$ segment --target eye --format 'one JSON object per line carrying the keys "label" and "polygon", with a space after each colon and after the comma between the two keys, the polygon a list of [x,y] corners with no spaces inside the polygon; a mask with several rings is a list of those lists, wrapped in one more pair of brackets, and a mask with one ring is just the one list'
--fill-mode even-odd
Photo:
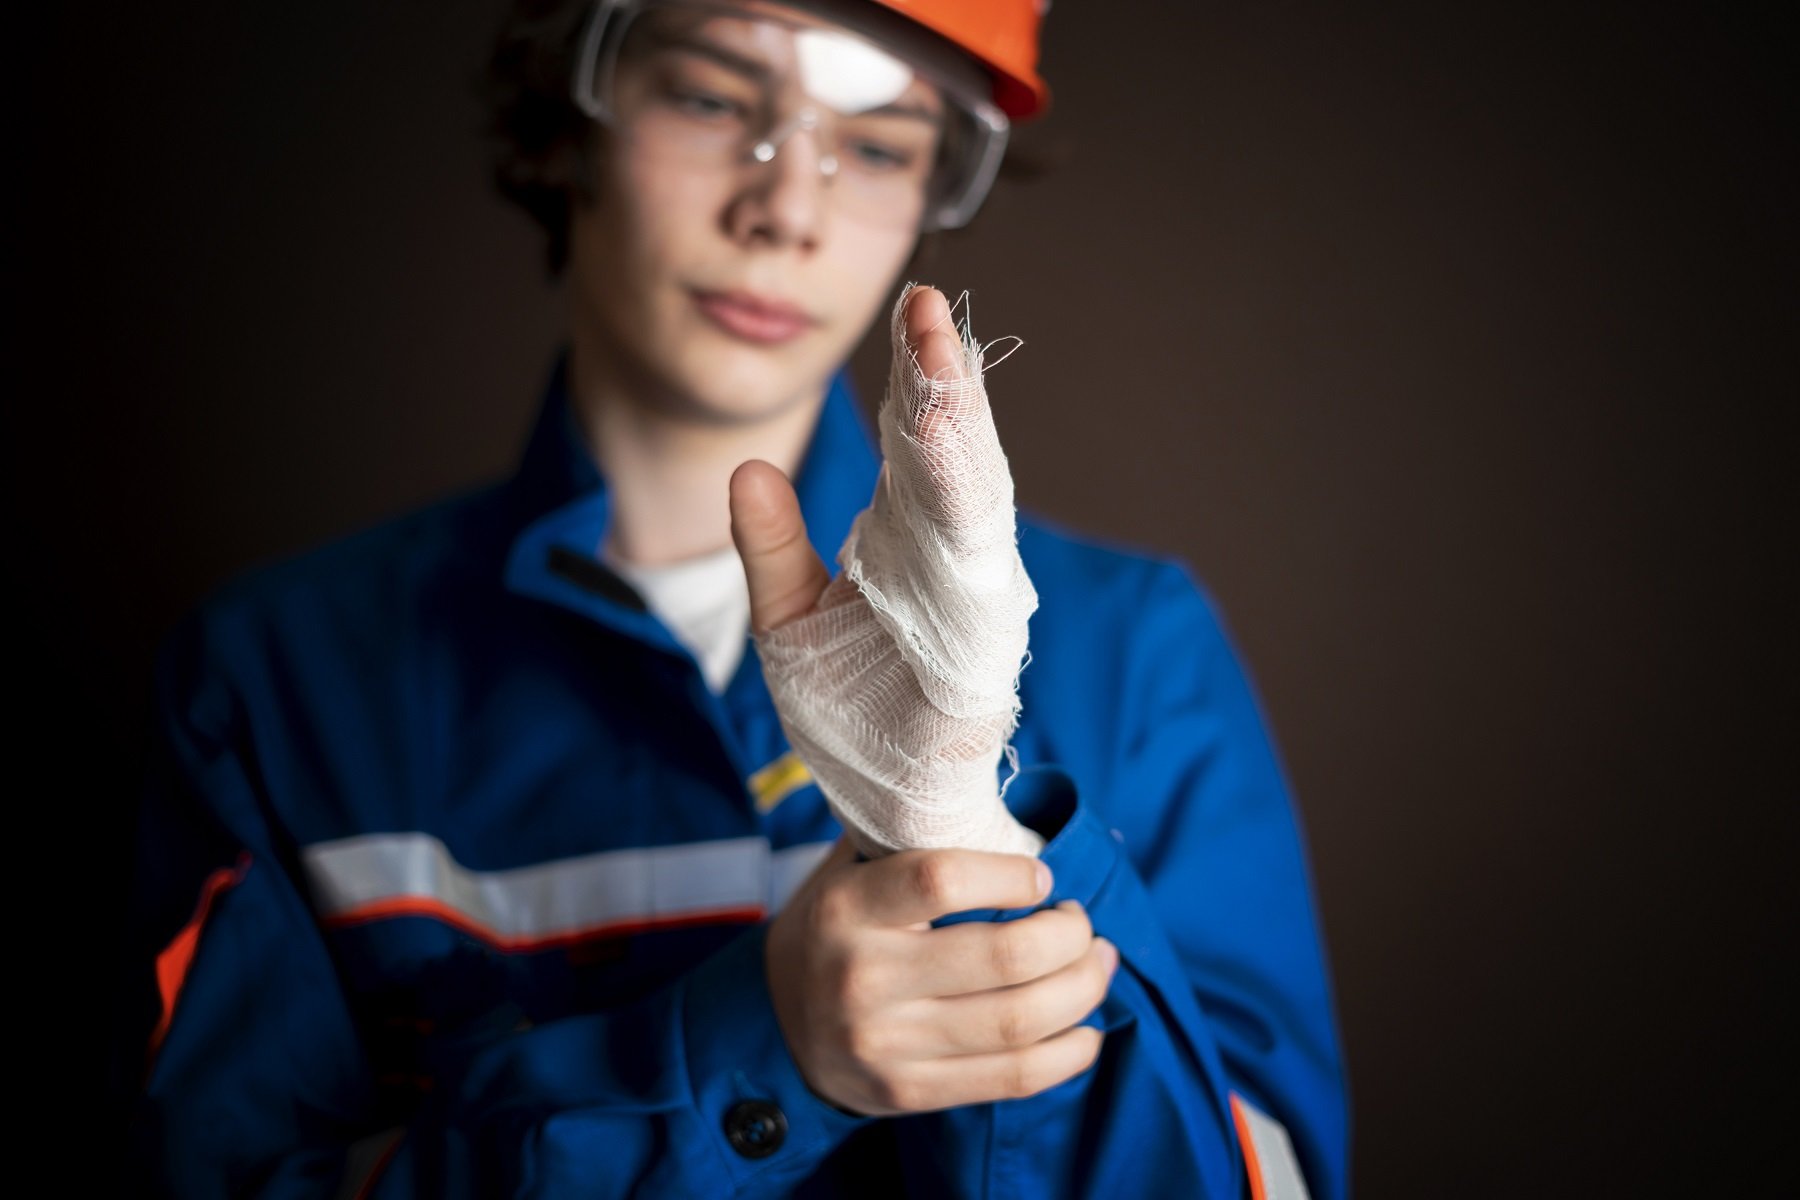
{"label": "eye", "polygon": [[866,139],[853,139],[846,142],[845,149],[855,165],[866,170],[877,172],[898,171],[906,168],[912,164],[916,156],[910,151]]}
{"label": "eye", "polygon": [[684,85],[669,84],[664,89],[664,100],[677,111],[699,120],[715,122],[742,118],[745,114],[745,106],[727,97],[702,89]]}

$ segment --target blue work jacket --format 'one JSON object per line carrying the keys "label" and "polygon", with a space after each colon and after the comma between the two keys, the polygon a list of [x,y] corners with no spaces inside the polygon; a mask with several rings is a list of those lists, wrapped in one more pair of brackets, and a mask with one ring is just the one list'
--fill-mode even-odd
{"label": "blue work jacket", "polygon": [[[800,1077],[772,1011],[762,954],[769,920],[842,831],[785,740],[753,651],[715,695],[692,657],[597,554],[609,527],[609,489],[575,425],[560,363],[514,477],[243,577],[209,597],[165,642],[156,680],[157,743],[141,810],[133,914],[142,970],[144,1073],[131,1128],[138,1172],[152,1191],[185,1196],[565,1197],[644,1196],[1263,1196],[1257,1163],[1290,1152],[1319,1200],[1346,1194],[1347,1112],[1332,1006],[1299,825],[1252,690],[1209,602],[1180,563],[1084,539],[1022,514],[1018,547],[1038,592],[1007,806],[1046,838],[1054,902],[1075,897],[1122,956],[1105,1002],[1086,1020],[1107,1032],[1096,1066],[1036,1096],[896,1118],[861,1118],[823,1102]],[[843,373],[834,379],[795,482],[811,540],[828,563],[873,492],[880,455]],[[1014,919],[1025,909],[940,919]]]}

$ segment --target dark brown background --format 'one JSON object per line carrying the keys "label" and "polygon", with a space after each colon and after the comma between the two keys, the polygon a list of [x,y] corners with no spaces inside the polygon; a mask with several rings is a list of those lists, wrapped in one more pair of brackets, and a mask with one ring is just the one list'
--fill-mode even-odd
{"label": "dark brown background", "polygon": [[[1045,51],[1057,112],[1024,140],[1056,170],[997,196],[974,230],[939,246],[927,278],[974,294],[977,333],[1027,340],[990,381],[1023,503],[1086,530],[1187,557],[1219,597],[1261,688],[1306,820],[1353,1082],[1356,1182],[1365,1196],[1711,1193],[1788,1158],[1765,1083],[1787,1018],[1774,988],[1793,950],[1786,844],[1795,789],[1775,760],[1793,741],[1791,523],[1774,478],[1792,457],[1775,415],[1795,402],[1793,99],[1773,31],[1747,15],[1655,16],[1631,6],[1403,5],[1365,16],[1333,6],[1061,2],[1050,16]],[[55,775],[12,796],[43,833],[15,852],[58,876],[29,923],[87,964],[86,974],[46,976],[53,1019],[93,1011],[108,959],[149,654],[172,618],[223,576],[507,470],[518,448],[560,326],[531,229],[487,192],[472,83],[495,18],[494,2],[121,5],[36,18],[17,33],[9,233],[8,469],[16,678],[30,710],[18,763],[48,757]],[[83,1015],[56,1076],[96,1105]]]}

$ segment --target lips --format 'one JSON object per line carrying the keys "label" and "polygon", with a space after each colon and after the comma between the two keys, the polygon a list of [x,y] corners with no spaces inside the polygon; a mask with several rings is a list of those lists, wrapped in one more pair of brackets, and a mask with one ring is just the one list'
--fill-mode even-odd
{"label": "lips", "polygon": [[692,293],[700,310],[716,325],[733,336],[758,344],[776,344],[792,340],[816,324],[814,318],[795,306],[778,300],[742,291],[710,292],[696,289]]}

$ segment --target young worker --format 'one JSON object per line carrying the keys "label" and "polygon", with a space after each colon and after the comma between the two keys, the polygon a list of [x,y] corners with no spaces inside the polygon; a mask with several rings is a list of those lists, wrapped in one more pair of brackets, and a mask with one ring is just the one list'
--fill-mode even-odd
{"label": "young worker", "polygon": [[[1210,606],[1182,566],[1018,520],[982,385],[982,354],[933,288],[898,289],[922,233],[966,222],[991,183],[1010,123],[1043,110],[1033,0],[844,0],[832,3],[519,0],[492,61],[503,188],[542,221],[568,293],[568,335],[517,473],[508,480],[248,576],[211,597],[170,639],[158,669],[159,748],[142,811],[137,888],[148,1054],[132,1139],[150,1189],[185,1196],[1209,1196],[1344,1195],[1347,1105],[1299,829],[1250,688]],[[875,442],[850,392],[842,363],[873,321],[891,313],[896,359]]]}

